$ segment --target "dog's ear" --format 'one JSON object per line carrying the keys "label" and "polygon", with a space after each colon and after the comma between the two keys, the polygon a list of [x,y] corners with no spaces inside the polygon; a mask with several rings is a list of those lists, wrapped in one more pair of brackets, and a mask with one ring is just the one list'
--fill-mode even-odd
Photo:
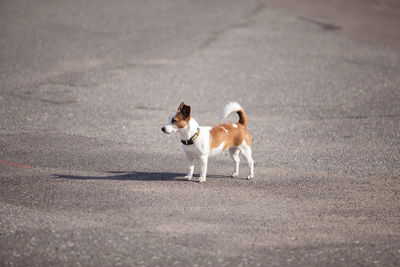
{"label": "dog's ear", "polygon": [[180,112],[181,111],[183,106],[184,106],[184,102],[180,102],[182,103],[180,104],[177,111]]}
{"label": "dog's ear", "polygon": [[183,116],[184,119],[188,119],[190,117],[191,107],[183,104],[182,109],[181,107],[181,112]]}

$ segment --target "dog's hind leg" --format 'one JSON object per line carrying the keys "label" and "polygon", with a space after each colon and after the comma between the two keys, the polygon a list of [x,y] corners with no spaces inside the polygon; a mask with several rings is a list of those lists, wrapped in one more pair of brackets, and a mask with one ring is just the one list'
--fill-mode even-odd
{"label": "dog's hind leg", "polygon": [[250,170],[249,177],[248,175],[247,179],[251,179],[254,178],[254,161],[252,157],[252,149],[248,146],[246,142],[243,142],[242,145],[239,146],[240,150],[246,159],[248,163]]}
{"label": "dog's hind leg", "polygon": [[239,166],[240,160],[239,155],[240,151],[238,147],[229,147],[229,151],[230,155],[234,161],[235,163],[235,169],[233,173],[232,172],[232,177],[237,178],[239,174]]}

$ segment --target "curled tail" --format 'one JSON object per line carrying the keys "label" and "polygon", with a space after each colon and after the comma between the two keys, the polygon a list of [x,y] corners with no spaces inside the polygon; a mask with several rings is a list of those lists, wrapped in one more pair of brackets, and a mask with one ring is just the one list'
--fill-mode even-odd
{"label": "curled tail", "polygon": [[220,118],[223,119],[225,119],[230,113],[234,112],[238,113],[239,119],[238,123],[244,125],[242,126],[246,126],[247,119],[246,114],[241,106],[236,102],[231,102],[227,104],[222,111]]}

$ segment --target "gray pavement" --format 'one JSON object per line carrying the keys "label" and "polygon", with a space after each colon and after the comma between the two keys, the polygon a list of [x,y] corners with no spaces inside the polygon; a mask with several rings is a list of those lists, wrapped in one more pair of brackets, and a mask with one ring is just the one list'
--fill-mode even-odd
{"label": "gray pavement", "polygon": [[[354,30],[346,31],[346,21],[340,24],[326,16],[261,0],[171,1],[1,1],[0,9],[0,266],[115,266],[398,266],[400,259],[400,45],[396,48],[395,33],[388,42],[375,37],[370,43],[365,32],[352,38]],[[193,116],[203,125],[215,125],[221,108],[231,100],[239,101],[247,113],[249,130],[253,136],[255,167],[255,180],[246,181],[247,165],[242,161],[240,179],[229,178],[234,165],[227,154],[210,159],[207,183],[182,181],[186,167],[178,136],[165,136],[160,129],[181,101],[191,105]],[[381,19],[386,12],[400,12],[397,5],[377,11]],[[398,29],[385,28],[385,34]],[[235,121],[233,114],[226,120]]]}

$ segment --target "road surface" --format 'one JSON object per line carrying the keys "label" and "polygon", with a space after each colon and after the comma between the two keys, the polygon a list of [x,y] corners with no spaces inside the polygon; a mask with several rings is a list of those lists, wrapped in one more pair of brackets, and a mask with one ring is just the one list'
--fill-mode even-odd
{"label": "road surface", "polygon": [[[0,265],[5,266],[289,266],[398,266],[400,259],[400,48],[398,34],[400,7],[395,1],[331,1],[321,6],[312,1],[265,1],[259,0],[151,1],[34,1],[1,1],[0,10]],[[234,165],[227,153],[210,160],[207,183],[182,181],[187,169],[178,136],[165,136],[160,129],[182,100],[192,107],[192,114],[201,125],[218,124],[218,115],[225,104],[233,100],[238,101],[247,113],[249,130],[253,137],[253,156],[255,160],[255,180],[245,180],[248,169],[243,159],[239,179],[230,178]],[[232,115],[225,121],[236,121],[238,117]]]}

